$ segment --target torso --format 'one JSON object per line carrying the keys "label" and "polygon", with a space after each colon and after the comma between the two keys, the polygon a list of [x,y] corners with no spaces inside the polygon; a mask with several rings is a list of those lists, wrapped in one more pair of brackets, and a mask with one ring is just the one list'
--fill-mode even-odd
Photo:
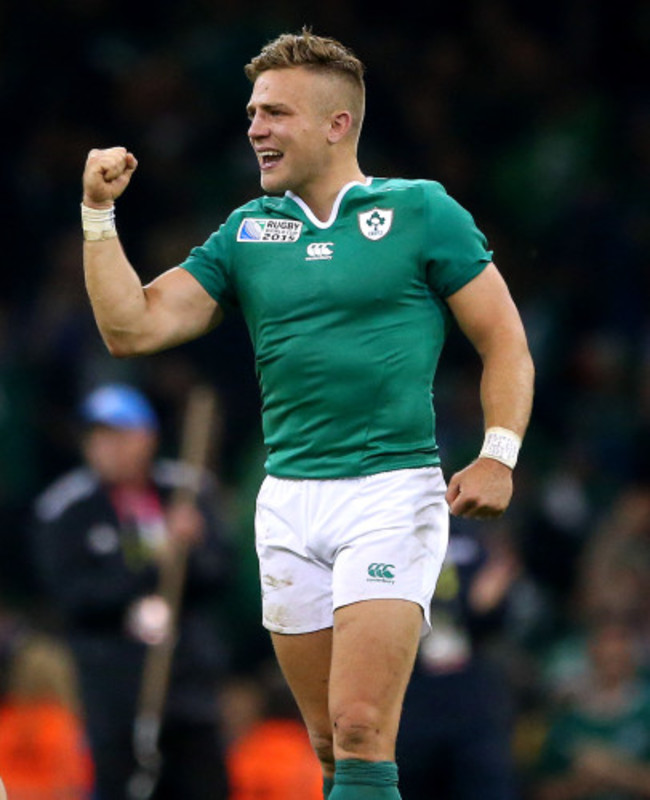
{"label": "torso", "polygon": [[375,179],[372,183],[344,186],[328,222],[319,222],[298,197],[262,198],[236,211],[217,235],[227,239],[210,258],[227,261],[227,293],[241,308],[252,337],[262,395],[265,440],[269,453],[267,471],[281,477],[345,477],[401,468],[439,464],[431,393],[434,373],[450,319],[443,298],[431,287],[430,260],[426,252],[428,219],[423,206],[424,182]]}

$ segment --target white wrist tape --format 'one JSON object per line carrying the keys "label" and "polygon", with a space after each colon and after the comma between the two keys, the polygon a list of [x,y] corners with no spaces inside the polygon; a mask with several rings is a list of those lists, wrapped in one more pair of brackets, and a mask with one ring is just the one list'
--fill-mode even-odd
{"label": "white wrist tape", "polygon": [[517,434],[510,430],[500,427],[491,427],[486,430],[485,437],[479,458],[490,458],[499,461],[512,469],[515,467],[521,445],[521,439]]}
{"label": "white wrist tape", "polygon": [[114,206],[104,209],[97,209],[86,206],[82,202],[81,209],[82,228],[85,241],[100,241],[117,237],[117,231],[115,221],[115,210]]}

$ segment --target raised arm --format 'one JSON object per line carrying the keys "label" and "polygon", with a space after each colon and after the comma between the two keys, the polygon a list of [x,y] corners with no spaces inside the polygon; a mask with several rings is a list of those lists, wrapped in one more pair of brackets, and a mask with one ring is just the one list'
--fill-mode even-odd
{"label": "raised arm", "polygon": [[[448,298],[447,302],[461,329],[476,349],[482,361],[483,367],[480,390],[485,429],[502,428],[523,439],[531,413],[534,379],[534,368],[520,316],[503,279],[494,264],[490,264],[479,276]],[[507,507],[512,495],[512,469],[500,461],[489,457],[481,457],[450,479],[447,498],[452,514],[478,518],[498,517]]]}
{"label": "raised arm", "polygon": [[89,154],[83,176],[84,271],[87,290],[99,330],[111,354],[122,357],[151,353],[177,345],[197,337],[215,327],[222,320],[222,313],[217,303],[189,273],[179,268],[168,270],[145,287],[126,256],[116,233],[112,217],[114,202],[125,190],[137,166],[136,158],[124,148],[116,147],[104,150],[92,150]]}

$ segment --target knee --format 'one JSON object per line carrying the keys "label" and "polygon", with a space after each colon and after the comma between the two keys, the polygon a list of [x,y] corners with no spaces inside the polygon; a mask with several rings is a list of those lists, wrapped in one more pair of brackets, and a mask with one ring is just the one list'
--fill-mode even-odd
{"label": "knee", "polygon": [[333,775],[334,769],[334,759],[333,738],[331,729],[320,731],[309,729],[309,735],[310,741],[313,749],[322,766],[324,773],[329,776]]}
{"label": "knee", "polygon": [[337,750],[350,754],[371,755],[382,746],[387,733],[381,723],[381,716],[378,709],[367,703],[353,703],[334,715],[333,726]]}

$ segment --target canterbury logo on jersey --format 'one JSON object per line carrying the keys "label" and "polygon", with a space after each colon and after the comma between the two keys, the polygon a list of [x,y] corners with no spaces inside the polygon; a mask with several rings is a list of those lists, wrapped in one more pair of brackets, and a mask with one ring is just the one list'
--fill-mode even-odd
{"label": "canterbury logo on jersey", "polygon": [[294,220],[253,218],[245,218],[238,229],[237,242],[291,243],[297,241],[301,234],[303,223]]}
{"label": "canterbury logo on jersey", "polygon": [[306,259],[307,261],[316,260],[331,260],[333,256],[333,250],[334,242],[322,242],[320,243],[310,243],[307,247],[307,254]]}

